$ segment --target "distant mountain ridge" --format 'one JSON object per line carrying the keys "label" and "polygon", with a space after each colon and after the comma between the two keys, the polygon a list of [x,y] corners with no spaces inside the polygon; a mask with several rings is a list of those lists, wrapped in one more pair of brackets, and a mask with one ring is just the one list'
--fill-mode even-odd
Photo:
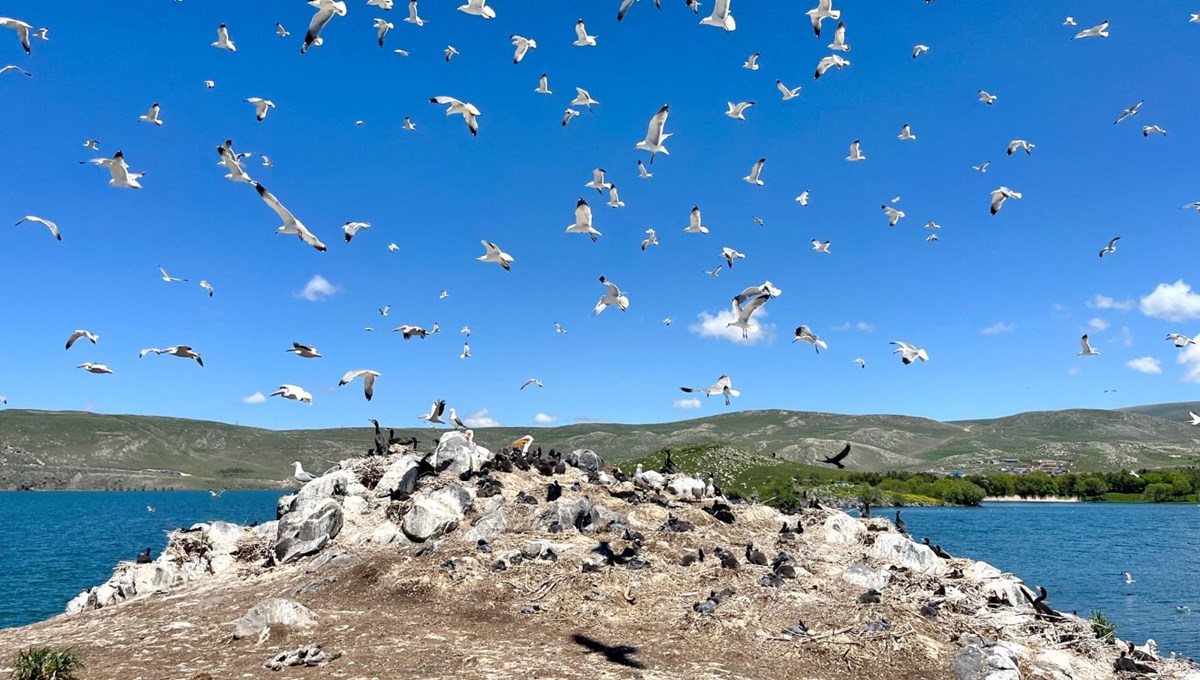
{"label": "distant mountain ridge", "polygon": [[[1191,427],[1187,412],[1200,409],[1200,402],[1137,406],[1114,410],[1078,409],[1028,412],[992,419],[948,422],[898,415],[847,415],[779,410],[741,411],[661,424],[577,424],[548,428],[499,427],[476,430],[476,440],[493,450],[529,433],[540,447],[564,450],[591,448],[613,463],[685,444],[722,443],[752,453],[811,464],[849,442],[855,447],[847,463],[851,469],[984,472],[999,468],[987,461],[1017,458],[1063,460],[1075,471],[1186,466],[1200,464],[1200,428]],[[12,409],[0,411],[0,488],[208,488],[288,486],[291,461],[301,460],[308,469],[320,470],[340,459],[365,451],[373,441],[371,427],[278,431],[213,422],[164,417]],[[440,432],[429,428],[396,429],[397,437],[417,436],[423,450],[431,449]]]}

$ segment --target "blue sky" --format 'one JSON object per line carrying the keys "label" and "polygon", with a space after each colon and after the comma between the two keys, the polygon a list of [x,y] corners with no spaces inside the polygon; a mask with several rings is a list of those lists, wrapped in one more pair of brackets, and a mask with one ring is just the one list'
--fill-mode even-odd
{"label": "blue sky", "polygon": [[[51,31],[26,57],[12,31],[0,31],[0,60],[33,72],[0,76],[8,161],[0,169],[5,219],[37,214],[60,224],[61,244],[36,225],[1,231],[0,390],[12,408],[79,409],[203,418],[280,428],[361,425],[368,416],[405,426],[439,397],[483,423],[652,422],[722,412],[718,398],[681,408],[679,385],[706,386],[726,372],[743,394],[734,407],[907,414],[947,419],[997,416],[1027,410],[1194,400],[1200,380],[1200,349],[1176,350],[1163,335],[1200,331],[1199,273],[1200,215],[1179,206],[1199,198],[1195,91],[1177,77],[1200,67],[1200,29],[1177,2],[1116,2],[842,2],[851,66],[812,80],[835,24],[814,38],[802,3],[734,2],[735,33],[700,25],[681,0],[642,1],[617,25],[617,1],[491,2],[499,17],[489,21],[455,11],[456,1],[421,1],[424,28],[404,23],[404,2],[388,14],[357,0],[325,30],[325,44],[301,56],[298,49],[312,10],[299,0],[142,2],[133,13],[107,5],[14,0],[2,12]],[[226,138],[275,162],[245,167],[330,246],[325,254],[273,233],[280,222],[249,186],[226,181],[213,149]],[[765,306],[761,339],[746,344],[704,334],[702,317],[721,313],[736,292],[769,279],[784,291]],[[662,103],[671,103],[669,155],[656,158],[652,179],[637,180],[635,144]],[[106,170],[77,163],[119,149],[144,177],[141,192],[109,188]],[[482,109],[478,138],[427,100],[438,94],[468,100]],[[630,309],[591,316],[603,273],[630,295]],[[563,233],[581,196],[592,204],[600,242]],[[605,167],[628,207],[613,210],[586,184],[594,167]],[[279,399],[242,403],[283,383],[299,384],[315,394],[312,407]],[[334,387],[344,370],[380,370],[374,402],[364,401],[360,386]],[[903,367],[887,343],[898,338],[928,349],[930,363]],[[560,120],[578,85],[602,103],[562,128]],[[484,238],[516,257],[512,273],[476,261]],[[195,346],[206,366],[166,356],[138,359],[139,348]],[[803,322],[830,344],[820,356],[789,337]],[[391,327],[436,323],[442,334],[404,343]],[[989,193],[1002,184],[1025,195],[989,217]],[[709,235],[682,235],[692,204],[701,205]],[[329,282],[334,294],[315,302],[299,294],[315,275]],[[1111,38],[1070,41],[1074,31],[1110,20]],[[294,340],[316,345],[326,358],[305,361],[284,352]],[[907,216],[891,229],[879,206],[898,194]],[[538,41],[521,65],[512,64],[512,33]],[[76,327],[100,333],[100,343],[61,348]],[[243,99],[255,95],[278,105],[261,124]],[[580,16],[600,44],[591,49],[571,45]],[[350,219],[374,224],[347,246],[338,227]],[[742,122],[723,116],[726,101],[755,100]],[[712,278],[724,245],[748,255]],[[380,15],[397,25],[379,49],[371,22]],[[761,188],[740,181],[759,157],[767,157]],[[116,375],[93,376],[73,367],[85,360],[108,364]],[[209,47],[225,21],[238,52]],[[161,129],[137,121],[153,101],[161,102]],[[1015,137],[1037,144],[1031,157],[1003,153]],[[1102,356],[1075,357],[1085,330]],[[1143,98],[1141,114],[1114,127],[1119,112]],[[663,244],[644,253],[637,246],[650,226]],[[861,139],[866,162],[843,161],[854,139]],[[470,325],[472,359],[460,360],[463,324]],[[1122,236],[1117,252],[1100,260],[1096,252],[1113,236]],[[811,238],[832,240],[832,256],[811,252]],[[927,220],[942,224],[938,243],[925,242]],[[775,79],[804,91],[784,103]],[[1140,126],[1155,123],[1170,134],[1143,139]],[[980,88],[1000,96],[991,108],[976,100]],[[162,283],[159,264],[189,283]],[[553,96],[533,92],[545,70]],[[441,51],[450,43],[462,53],[447,65]],[[195,283],[202,278],[217,288],[211,301]],[[808,208],[792,200],[805,188],[812,193]],[[757,50],[760,71],[740,67]],[[918,141],[895,138],[908,122]],[[101,141],[100,155],[82,148],[88,138]],[[546,388],[517,390],[531,376]],[[932,49],[914,61],[917,42]],[[1060,25],[1072,11],[1080,27]],[[279,39],[276,20],[293,34]]]}

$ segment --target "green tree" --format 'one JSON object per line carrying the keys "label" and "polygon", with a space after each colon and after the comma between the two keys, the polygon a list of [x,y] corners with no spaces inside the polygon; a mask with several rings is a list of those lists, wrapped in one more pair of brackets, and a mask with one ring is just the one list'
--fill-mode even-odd
{"label": "green tree", "polygon": [[1172,500],[1173,489],[1171,485],[1159,483],[1147,485],[1143,492],[1143,498],[1149,501],[1157,503],[1166,502]]}
{"label": "green tree", "polygon": [[1186,498],[1193,490],[1192,483],[1184,475],[1177,475],[1172,484],[1172,495],[1176,498],[1182,500]]}
{"label": "green tree", "polygon": [[1058,495],[1058,488],[1054,480],[1046,472],[1034,471],[1019,477],[1015,480],[1015,493],[1023,498],[1035,497],[1040,498]]}
{"label": "green tree", "polygon": [[1108,492],[1109,487],[1106,481],[1101,477],[1094,475],[1081,475],[1076,479],[1075,490],[1078,495],[1084,499],[1098,499]]}
{"label": "green tree", "polygon": [[1015,481],[1012,475],[997,472],[988,475],[986,479],[986,489],[991,496],[1011,496],[1016,494],[1015,487]]}

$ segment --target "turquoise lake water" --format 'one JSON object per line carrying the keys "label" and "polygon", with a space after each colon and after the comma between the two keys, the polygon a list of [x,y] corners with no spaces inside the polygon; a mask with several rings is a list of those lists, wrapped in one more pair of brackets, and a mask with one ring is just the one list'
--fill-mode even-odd
{"label": "turquoise lake water", "polygon": [[[1085,615],[1099,608],[1118,624],[1120,636],[1140,643],[1152,636],[1164,651],[1200,658],[1200,508],[1194,505],[997,503],[981,508],[914,508],[902,511],[911,535],[926,536],[952,554],[981,560],[1048,589],[1052,607]],[[107,580],[115,563],[151,546],[156,556],[165,543],[167,530],[216,519],[240,523],[272,520],[279,491],[230,491],[215,499],[207,491],[174,492],[0,492],[0,516],[6,520],[0,535],[0,627],[23,625],[61,613],[67,601],[86,588]],[[1121,574],[1129,570],[1137,582],[1127,587]],[[1179,605],[1191,607],[1192,613],[1176,613]]]}

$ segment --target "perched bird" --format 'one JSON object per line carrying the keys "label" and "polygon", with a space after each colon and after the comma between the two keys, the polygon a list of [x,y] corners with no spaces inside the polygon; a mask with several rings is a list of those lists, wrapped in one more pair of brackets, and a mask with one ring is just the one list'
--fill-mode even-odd
{"label": "perched bird", "polygon": [[929,52],[930,48],[926,45],[922,44],[919,44],[914,46],[912,53],[912,58],[915,59],[920,55]]}
{"label": "perched bird", "polygon": [[40,224],[46,227],[57,241],[62,241],[62,236],[56,223],[52,221],[36,216],[30,215],[26,215],[13,226],[18,226],[27,222]]}
{"label": "perched bird", "polygon": [[548,77],[546,73],[542,73],[539,79],[539,85],[534,91],[541,94],[552,94],[552,92],[548,86]]}
{"label": "perched bird", "polygon": [[76,341],[82,338],[86,339],[94,345],[96,344],[99,338],[99,335],[86,330],[75,330],[69,337],[65,345],[65,349],[68,350],[74,345]]}
{"label": "perched bird", "polygon": [[745,120],[744,113],[747,108],[755,105],[755,101],[747,101],[738,103],[727,102],[727,110],[725,115],[736,120]]}
{"label": "perched bird", "polygon": [[788,101],[798,97],[803,87],[789,88],[783,84],[781,80],[776,80],[777,89],[781,92],[783,101]]}
{"label": "perched bird", "polygon": [[418,4],[417,0],[411,0],[408,4],[408,16],[402,21],[413,24],[419,27],[424,25],[425,21],[418,15]]}
{"label": "perched bird", "polygon": [[95,364],[90,362],[86,362],[75,367],[85,370],[90,373],[97,374],[114,374],[114,371],[103,364]]}
{"label": "perched bird", "polygon": [[323,44],[320,34],[334,15],[344,16],[348,13],[344,0],[309,0],[308,4],[317,10],[309,24],[301,50],[301,54],[305,54],[312,46]]}
{"label": "perched bird", "polygon": [[846,27],[844,22],[839,21],[834,33],[834,37],[833,42],[826,46],[830,49],[840,51],[850,51],[850,45],[845,42],[845,37]]}
{"label": "perched bird", "polygon": [[378,46],[382,48],[384,45],[385,37],[390,30],[394,28],[394,24],[387,21],[381,18],[376,18],[373,25],[377,32],[377,38]]}
{"label": "perched bird", "polygon": [[827,349],[827,343],[814,334],[805,324],[795,328],[793,342],[805,342],[813,345],[817,354],[819,354],[821,349]]}
{"label": "perched bird", "polygon": [[850,146],[850,151],[845,160],[853,162],[866,160],[866,156],[861,151],[861,145],[860,140],[854,140]]}
{"label": "perched bird", "polygon": [[992,95],[987,92],[983,90],[979,90],[978,93],[980,97],[978,100],[988,105],[993,105],[998,98],[998,96]]}
{"label": "perched bird", "polygon": [[665,103],[652,118],[649,124],[646,138],[635,145],[635,150],[645,150],[651,153],[651,165],[657,153],[669,155],[664,143],[673,133],[664,133],[664,129],[669,113],[669,105]]}
{"label": "perched bird", "polygon": [[446,401],[441,399],[434,401],[429,413],[420,415],[417,417],[431,424],[445,424],[441,417],[444,412],[446,407]]}
{"label": "perched bird", "polygon": [[811,240],[813,250],[819,253],[830,254],[830,250],[829,250],[831,243],[827,240],[823,242],[816,239]]}
{"label": "perched bird", "polygon": [[485,254],[476,258],[476,261],[497,263],[506,271],[511,271],[511,263],[515,261],[513,257],[503,251],[495,244],[485,240],[480,241],[484,246],[486,251]]}
{"label": "perched bird", "polygon": [[322,356],[315,347],[295,342],[293,342],[293,347],[284,351],[292,353],[302,358],[321,358]]}
{"label": "perched bird", "polygon": [[160,106],[158,102],[154,102],[148,110],[146,114],[139,116],[139,121],[149,123],[158,126],[163,126],[163,121],[159,118]]}
{"label": "perched bird", "polygon": [[221,23],[217,30],[217,40],[210,45],[216,48],[226,50],[232,52],[236,52],[236,47],[234,43],[229,37],[228,29],[225,23]]}
{"label": "perched bird", "polygon": [[354,237],[361,229],[370,229],[371,223],[363,222],[348,221],[342,226],[342,230],[344,233],[345,242],[350,243]]}
{"label": "perched bird", "polygon": [[710,15],[700,21],[700,25],[707,25],[721,28],[728,32],[736,30],[736,23],[733,16],[730,11],[731,0],[714,0],[713,10]]}
{"label": "perched bird", "polygon": [[765,158],[761,158],[754,163],[748,175],[742,178],[744,182],[763,187],[764,183],[760,178],[761,172],[766,160]]}
{"label": "perched bird", "polygon": [[260,184],[255,181],[254,186],[262,199],[285,223],[276,230],[276,234],[294,234],[302,241],[320,252],[324,252],[328,249],[317,237],[269,192]]}
{"label": "perched bird", "polygon": [[705,234],[709,233],[709,228],[701,224],[701,213],[699,207],[694,205],[690,213],[688,228],[683,229],[684,233],[696,233]]}
{"label": "perched bird", "polygon": [[760,67],[757,62],[761,55],[761,52],[755,52],[749,56],[742,66],[746,69],[757,71]]}
{"label": "perched bird", "polygon": [[831,67],[836,67],[840,70],[844,67],[850,65],[850,61],[835,54],[824,57],[819,61],[814,73],[814,79],[820,79]]}
{"label": "perched bird", "polygon": [[733,265],[733,261],[736,259],[744,259],[745,255],[731,248],[723,247],[721,255],[727,263],[727,266],[731,269]]}
{"label": "perched bird", "polygon": [[837,454],[831,457],[826,457],[822,460],[816,462],[833,465],[839,469],[844,469],[845,466],[842,462],[849,454],[851,450],[851,444],[846,444],[844,448]]}
{"label": "perched bird", "polygon": [[1081,338],[1081,345],[1082,351],[1077,354],[1077,356],[1096,356],[1100,354],[1100,352],[1092,348],[1089,342],[1088,334],[1083,334]]}
{"label": "perched bird", "polygon": [[597,315],[604,311],[608,306],[615,306],[622,312],[628,308],[629,302],[627,296],[621,292],[617,286],[602,275],[598,281],[606,287],[606,293],[597,301],[592,314]]}
{"label": "perched bird", "polygon": [[578,19],[575,27],[575,31],[577,38],[572,44],[576,46],[597,46],[597,36],[588,35],[583,19]]}
{"label": "perched bird", "polygon": [[990,211],[992,215],[996,215],[999,211],[1006,200],[1010,198],[1018,200],[1022,198],[1022,194],[1002,186],[991,192],[991,198]]}
{"label": "perched bird", "polygon": [[917,348],[907,342],[899,341],[892,341],[888,344],[898,345],[897,349],[893,350],[893,354],[900,354],[904,365],[913,364],[915,360],[928,361],[929,359],[927,352],[922,348]]}
{"label": "perched bird", "polygon": [[157,355],[161,355],[165,354],[177,357],[195,360],[199,366],[203,367],[203,361],[200,355],[193,350],[190,346],[182,345],[160,349],[156,348],[150,348],[142,349],[139,353],[139,359],[148,354],[153,353]]}
{"label": "perched bird", "polygon": [[479,127],[477,117],[481,115],[480,111],[472,104],[468,102],[463,102],[451,97],[445,96],[437,96],[430,99],[430,103],[449,105],[445,115],[449,116],[455,114],[462,115],[472,136],[477,136]]}
{"label": "perched bird", "polygon": [[881,207],[889,219],[889,227],[894,227],[900,219],[906,216],[904,212],[889,205],[882,205]]}
{"label": "perched bird", "polygon": [[1120,240],[1121,237],[1115,237],[1110,240],[1106,246],[1099,251],[1099,255],[1102,259],[1106,253],[1111,253],[1116,252],[1116,246],[1115,248],[1116,241]]}
{"label": "perched bird", "polygon": [[594,243],[602,234],[593,227],[593,221],[591,208],[583,198],[579,198],[575,210],[575,222],[571,224],[566,228],[565,233],[576,233],[587,234]]}
{"label": "perched bird", "polygon": [[452,406],[449,410],[449,419],[450,423],[454,429],[461,429],[465,430],[469,428],[464,423],[457,415],[454,408]]}
{"label": "perched bird", "polygon": [[361,370],[352,370],[345,373],[337,386],[343,386],[360,377],[362,378],[364,389],[364,394],[367,401],[371,401],[374,394],[374,384],[376,379],[380,377],[380,373],[372,370],[363,369]]}
{"label": "perched bird", "polygon": [[917,136],[913,134],[911,130],[910,125],[906,123],[903,125],[901,133],[896,137],[903,141],[917,141]]}
{"label": "perched bird", "polygon": [[316,477],[303,469],[300,461],[293,462],[294,468],[293,478],[297,481],[303,484],[314,480]]}
{"label": "perched bird", "polygon": [[536,49],[537,45],[536,41],[515,34],[510,36],[510,40],[515,48],[513,63],[517,64],[521,62],[530,49]]}
{"label": "perched bird", "polygon": [[688,393],[703,393],[707,396],[720,395],[724,396],[726,406],[731,406],[731,397],[738,397],[742,394],[737,390],[733,389],[731,381],[728,375],[721,375],[714,385],[703,388],[680,387],[681,391]]}
{"label": "perched bird", "polygon": [[1109,21],[1105,20],[1100,24],[1095,26],[1081,31],[1074,36],[1071,40],[1090,37],[1100,37],[1105,38],[1109,37],[1108,29],[1109,25]]}
{"label": "perched bird", "polygon": [[1113,125],[1118,124],[1127,118],[1137,115],[1145,100],[1140,100],[1124,110],[1114,122]]}
{"label": "perched bird", "polygon": [[1027,155],[1031,155],[1032,150],[1035,146],[1034,144],[1022,139],[1015,139],[1009,142],[1006,154],[1010,156],[1019,148],[1024,150]]}
{"label": "perched bird", "polygon": [[840,10],[832,9],[832,0],[818,0],[818,6],[806,12],[810,19],[815,34],[818,38],[821,33],[822,22],[826,19],[838,20],[841,14]]}
{"label": "perched bird", "polygon": [[527,387],[531,385],[535,385],[539,388],[543,388],[544,386],[540,380],[536,378],[530,378],[522,384],[519,390],[523,390]]}

